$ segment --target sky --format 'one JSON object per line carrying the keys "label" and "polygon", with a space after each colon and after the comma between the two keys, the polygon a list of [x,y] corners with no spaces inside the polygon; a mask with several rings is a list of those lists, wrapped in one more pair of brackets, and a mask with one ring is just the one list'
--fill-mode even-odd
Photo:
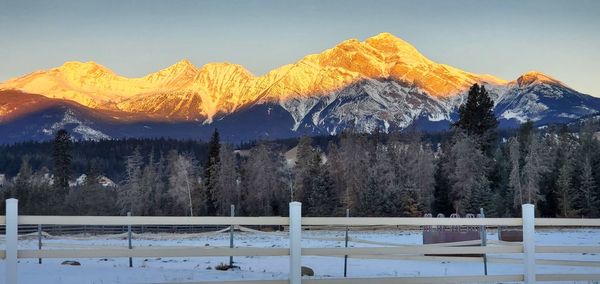
{"label": "sky", "polygon": [[469,0],[437,1],[336,1],[276,1],[266,0],[224,1],[86,0],[52,1],[0,0],[0,82],[35,71],[60,66],[66,61],[95,61],[124,76],[139,77],[166,67],[182,59],[188,59],[197,66],[222,61],[240,64],[258,76],[282,65],[292,63],[309,54],[318,53],[350,38],[362,40],[382,32],[389,32],[409,42],[428,58],[471,72],[491,74],[510,81],[529,70],[537,70],[557,78],[578,91],[600,97],[600,1],[587,0],[473,1]]}

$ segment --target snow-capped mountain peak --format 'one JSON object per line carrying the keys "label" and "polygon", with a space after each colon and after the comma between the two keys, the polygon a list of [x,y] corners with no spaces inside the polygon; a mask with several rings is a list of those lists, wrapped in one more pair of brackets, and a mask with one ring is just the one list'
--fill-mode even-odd
{"label": "snow-capped mountain peak", "polygon": [[[402,129],[414,124],[426,129],[444,129],[456,116],[456,111],[473,84],[484,84],[495,102],[495,111],[501,120],[515,123],[530,120],[542,123],[571,119],[600,110],[600,99],[579,93],[554,78],[537,71],[529,72],[510,82],[487,74],[476,74],[430,60],[409,43],[389,33],[382,33],[364,40],[350,39],[320,53],[308,55],[298,61],[272,70],[261,76],[256,76],[240,65],[224,62],[206,64],[197,68],[187,58],[163,69],[139,78],[125,78],[94,62],[68,62],[57,68],[35,72],[0,84],[0,94],[5,93],[6,104],[0,106],[0,121],[28,114],[29,109],[41,110],[60,101],[71,101],[122,122],[136,122],[141,119],[159,123],[187,123],[201,125],[234,127],[252,121],[255,125],[243,126],[253,135],[271,135],[275,126],[280,133],[336,133],[348,127],[364,131],[379,129],[387,131]],[[22,94],[38,95],[51,99],[46,101],[32,95],[26,99],[14,99]],[[24,101],[35,101],[39,107],[23,106]],[[271,118],[279,120],[268,123]]]}

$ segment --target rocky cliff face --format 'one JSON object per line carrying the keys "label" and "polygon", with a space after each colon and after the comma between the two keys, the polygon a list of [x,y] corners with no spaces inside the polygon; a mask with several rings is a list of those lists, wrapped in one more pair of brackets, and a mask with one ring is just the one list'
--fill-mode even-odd
{"label": "rocky cliff face", "polygon": [[[228,63],[211,63],[198,68],[185,59],[164,69],[140,78],[125,78],[94,62],[67,62],[62,66],[45,71],[38,71],[0,84],[0,96],[9,93],[0,104],[0,116],[5,124],[18,116],[26,116],[34,110],[38,111],[50,103],[40,98],[51,99],[54,106],[60,101],[63,108],[86,108],[87,112],[115,120],[111,125],[130,125],[148,123],[181,123],[213,128],[222,124],[235,128],[234,120],[240,127],[262,129],[251,133],[269,136],[269,130],[261,127],[268,124],[278,129],[277,133],[288,135],[299,133],[335,134],[348,127],[363,131],[384,130],[399,130],[415,124],[426,129],[443,129],[451,122],[469,87],[476,83],[486,85],[496,104],[496,112],[504,125],[513,125],[528,120],[540,122],[561,122],[600,111],[600,99],[579,93],[554,78],[539,72],[529,72],[513,81],[507,81],[488,75],[475,74],[429,60],[410,44],[388,33],[383,33],[362,41],[351,39],[321,53],[306,56],[297,62],[277,68],[262,76],[255,76],[241,66]],[[28,104],[19,103],[18,93],[41,95]],[[272,118],[271,112],[276,113],[281,121],[263,121]],[[246,121],[254,121],[262,126],[247,125]]]}

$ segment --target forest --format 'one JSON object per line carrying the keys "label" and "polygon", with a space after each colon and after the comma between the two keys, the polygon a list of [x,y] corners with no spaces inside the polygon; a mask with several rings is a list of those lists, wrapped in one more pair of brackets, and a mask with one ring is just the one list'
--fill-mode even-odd
{"label": "forest", "polygon": [[[561,125],[538,127],[527,121],[508,135],[499,133],[497,121],[492,111],[493,103],[482,86],[474,85],[459,112],[460,117],[449,132],[436,134],[422,133],[413,129],[400,132],[386,133],[378,131],[368,134],[348,130],[336,136],[253,142],[243,145],[221,144],[216,128],[210,141],[181,141],[170,139],[135,139],[95,141],[73,141],[65,130],[59,131],[53,142],[32,142],[0,146],[0,171],[7,179],[0,186],[0,198],[18,197],[21,214],[98,215],[164,215],[195,216],[228,215],[231,203],[236,205],[238,216],[286,215],[288,201],[303,202],[303,214],[307,216],[344,216],[347,208],[353,216],[422,216],[426,214],[477,213],[483,207],[487,216],[499,217],[520,216],[520,204],[535,203],[538,216],[548,217],[600,217],[600,172],[593,170],[600,168],[600,143],[597,137],[598,123],[590,119],[577,128]],[[104,176],[113,180],[117,186],[103,186],[97,181]],[[84,182],[71,184],[81,174],[87,175]]]}

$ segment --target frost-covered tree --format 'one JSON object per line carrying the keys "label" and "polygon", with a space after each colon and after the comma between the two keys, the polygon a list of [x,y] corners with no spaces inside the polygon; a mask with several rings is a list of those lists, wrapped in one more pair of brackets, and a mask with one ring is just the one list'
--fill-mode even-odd
{"label": "frost-covered tree", "polygon": [[243,204],[242,208],[245,213],[251,215],[281,215],[285,213],[287,197],[287,192],[284,181],[283,168],[283,158],[281,153],[274,151],[271,146],[265,143],[260,143],[251,150],[248,159],[243,165],[243,190],[242,194]]}
{"label": "frost-covered tree", "polygon": [[218,214],[225,215],[230,215],[230,205],[238,205],[240,196],[240,177],[238,171],[238,164],[237,159],[234,154],[232,146],[227,144],[221,145],[217,179],[215,186],[216,190],[215,191],[216,209]]}
{"label": "frost-covered tree", "polygon": [[402,190],[398,184],[398,180],[395,171],[393,161],[386,145],[378,144],[367,172],[367,186],[364,190],[360,191],[360,201],[359,214],[362,216],[388,216],[394,214],[397,208],[401,208],[403,200],[402,197]]}
{"label": "frost-covered tree", "polygon": [[599,204],[596,189],[596,182],[593,177],[592,164],[589,156],[584,158],[582,169],[580,177],[579,195],[578,197],[581,208],[581,212],[580,213],[587,217],[594,217],[598,216],[598,208]]}
{"label": "frost-covered tree", "polygon": [[406,184],[409,185],[408,188],[414,188],[415,201],[420,211],[424,212],[431,212],[435,182],[434,176],[435,174],[435,160],[430,146],[422,142],[420,135],[412,138],[407,145],[405,152],[404,168],[406,172]]}
{"label": "frost-covered tree", "polygon": [[512,137],[509,141],[509,152],[511,167],[509,178],[509,187],[513,193],[514,199],[513,205],[517,210],[521,204],[524,204],[524,196],[523,192],[521,171],[520,164],[521,158],[520,156],[521,152],[520,147],[520,143],[516,137]]}
{"label": "frost-covered tree", "polygon": [[558,204],[559,208],[560,216],[565,217],[576,217],[578,214],[578,210],[576,209],[575,202],[577,198],[577,192],[575,189],[573,184],[574,166],[572,158],[571,153],[568,148],[562,150],[567,151],[562,155],[562,159],[560,162],[561,165],[558,172],[557,182]]}
{"label": "frost-covered tree", "polygon": [[450,149],[449,158],[445,168],[451,186],[450,195],[453,203],[454,211],[461,214],[470,213],[476,213],[480,207],[487,205],[491,197],[489,194],[489,188],[490,184],[487,175],[489,164],[489,160],[481,149],[476,137],[465,134],[461,132],[457,132],[453,138],[453,143]]}
{"label": "frost-covered tree", "polygon": [[343,197],[341,200],[346,208],[353,209],[361,208],[361,198],[362,192],[367,188],[369,168],[368,168],[371,163],[371,154],[374,153],[370,151],[367,138],[362,134],[357,134],[345,132],[341,136],[337,153],[338,162],[340,166],[335,173],[338,176],[333,179],[341,182],[336,188],[341,188]]}
{"label": "frost-covered tree", "polygon": [[187,212],[187,215],[192,216],[194,215],[194,204],[193,193],[196,187],[196,176],[197,168],[196,163],[190,155],[182,155],[175,152],[177,151],[172,151],[169,155],[168,162],[169,176],[168,181],[169,179],[168,193],[174,202],[174,207],[180,209],[176,211],[182,212]]}
{"label": "frost-covered tree", "polygon": [[143,199],[142,192],[142,175],[143,159],[139,147],[136,147],[132,154],[126,157],[125,167],[126,171],[126,175],[123,187],[119,195],[119,206],[121,209],[121,214],[126,214],[127,212],[131,212],[135,215],[140,215],[142,211],[140,204]]}
{"label": "frost-covered tree", "polygon": [[331,216],[338,208],[336,196],[334,189],[332,180],[329,174],[328,167],[323,163],[320,151],[314,149],[309,153],[310,159],[308,167],[308,171],[312,177],[307,185],[304,189],[302,197],[303,207],[306,208],[305,215],[310,216]]}
{"label": "frost-covered tree", "polygon": [[292,190],[292,196],[294,201],[304,201],[306,198],[307,192],[311,191],[312,182],[315,177],[316,169],[314,163],[315,158],[314,158],[316,150],[312,146],[312,138],[305,136],[300,139],[296,149],[296,159],[294,167],[293,166],[294,180]]}
{"label": "frost-covered tree", "polygon": [[548,168],[547,163],[549,162],[546,158],[540,143],[540,137],[534,132],[531,134],[529,146],[522,170],[522,174],[523,202],[533,204],[544,197],[540,193],[539,183],[542,174],[548,172]]}

